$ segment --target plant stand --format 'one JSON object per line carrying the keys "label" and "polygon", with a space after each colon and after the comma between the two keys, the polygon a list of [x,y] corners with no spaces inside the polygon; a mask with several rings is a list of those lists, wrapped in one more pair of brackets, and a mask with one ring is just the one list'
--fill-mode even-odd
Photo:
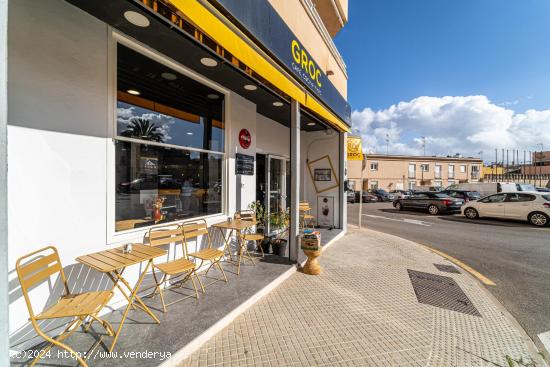
{"label": "plant stand", "polygon": [[304,250],[304,253],[308,258],[305,265],[304,264],[303,271],[304,273],[310,275],[317,275],[321,274],[321,268],[318,262],[317,258],[321,255],[321,251],[317,250],[318,251],[314,251]]}

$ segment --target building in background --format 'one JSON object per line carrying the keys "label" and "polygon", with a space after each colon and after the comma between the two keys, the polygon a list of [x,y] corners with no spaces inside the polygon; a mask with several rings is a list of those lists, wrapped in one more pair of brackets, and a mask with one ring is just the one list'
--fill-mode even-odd
{"label": "building in background", "polygon": [[[453,184],[475,182],[482,180],[483,160],[476,158],[420,156],[369,154],[366,158],[366,164],[363,174],[364,180],[362,189],[367,190],[379,188],[387,191],[409,189],[420,186],[446,187]],[[360,167],[362,162],[356,162],[348,161],[348,179],[352,188],[359,190],[361,173]]]}
{"label": "building in background", "polygon": [[[57,246],[64,266],[79,267],[74,258],[128,243],[143,242],[150,227],[204,217],[209,225],[225,220],[258,199],[270,213],[290,212],[289,251],[284,255],[297,260],[299,201],[308,201],[315,217],[320,198],[333,205],[322,220],[337,229],[346,230],[346,210],[343,186],[345,179],[345,137],[350,128],[350,107],[347,101],[347,68],[331,38],[347,23],[347,0],[318,1],[312,0],[130,0],[10,0],[8,42],[8,93],[8,222],[10,317],[10,346],[13,353],[40,342],[30,325],[14,268],[17,257],[53,243]],[[35,289],[38,309],[47,302],[50,289],[45,284]],[[136,281],[140,271],[135,266],[124,273],[127,280]],[[119,293],[109,305],[116,308],[125,302]],[[89,277],[88,284],[100,284]],[[193,252],[199,241],[188,249]]]}
{"label": "building in background", "polygon": [[550,151],[545,151],[541,152],[533,152],[532,157],[531,164],[520,167],[521,171],[521,174],[526,175],[550,175]]}

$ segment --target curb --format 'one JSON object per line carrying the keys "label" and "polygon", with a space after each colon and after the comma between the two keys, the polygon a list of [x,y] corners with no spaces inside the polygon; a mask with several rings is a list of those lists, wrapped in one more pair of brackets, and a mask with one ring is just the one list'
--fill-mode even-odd
{"label": "curb", "polygon": [[[173,354],[171,358],[160,364],[159,367],[173,367],[177,366],[198,350],[210,339],[234,321],[239,316],[264,297],[280,285],[291,276],[298,272],[298,266],[293,266],[270,283],[214,324],[182,348]],[[342,231],[321,248],[323,252],[334,243],[346,235],[346,231]],[[298,265],[303,267],[307,259]]]}

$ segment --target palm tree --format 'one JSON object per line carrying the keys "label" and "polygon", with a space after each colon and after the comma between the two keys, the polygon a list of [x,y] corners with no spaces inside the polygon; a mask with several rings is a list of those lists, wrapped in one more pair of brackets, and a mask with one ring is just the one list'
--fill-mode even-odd
{"label": "palm tree", "polygon": [[140,118],[132,118],[126,130],[122,132],[122,135],[128,137],[133,137],[141,139],[159,142],[163,142],[164,138],[164,135],[160,127],[150,121],[151,120]]}

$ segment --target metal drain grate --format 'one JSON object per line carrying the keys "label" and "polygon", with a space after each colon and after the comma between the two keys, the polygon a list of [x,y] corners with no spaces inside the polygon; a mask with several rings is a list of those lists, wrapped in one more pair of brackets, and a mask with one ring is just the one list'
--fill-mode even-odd
{"label": "metal drain grate", "polygon": [[418,302],[450,310],[481,317],[481,315],[466,295],[455,281],[449,277],[407,269],[411,282],[417,298]]}
{"label": "metal drain grate", "polygon": [[441,264],[434,264],[435,267],[439,270],[444,272],[460,274],[460,271],[455,267],[451,265]]}

